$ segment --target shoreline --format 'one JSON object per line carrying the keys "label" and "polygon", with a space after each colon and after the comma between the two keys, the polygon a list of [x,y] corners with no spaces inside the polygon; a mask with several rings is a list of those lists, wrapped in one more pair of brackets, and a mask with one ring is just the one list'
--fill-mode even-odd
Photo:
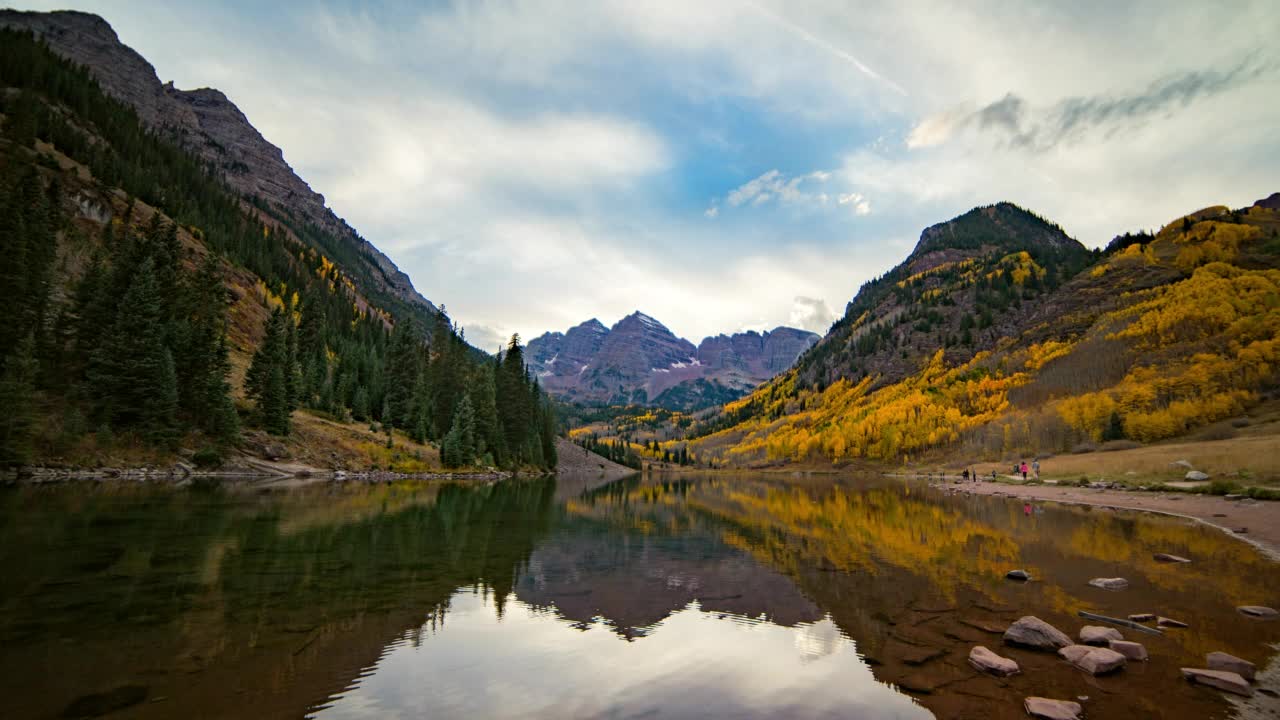
{"label": "shoreline", "polygon": [[1069,504],[1152,513],[1192,520],[1214,528],[1238,540],[1248,543],[1272,561],[1280,562],[1280,503],[1243,498],[1229,500],[1221,496],[1176,493],[1043,485],[1026,486],[984,481],[975,483],[931,482],[930,487],[956,493]]}

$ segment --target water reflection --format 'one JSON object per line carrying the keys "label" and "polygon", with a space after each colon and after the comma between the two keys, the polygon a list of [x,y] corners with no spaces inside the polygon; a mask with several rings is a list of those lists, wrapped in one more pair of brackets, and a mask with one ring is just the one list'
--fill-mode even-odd
{"label": "water reflection", "polygon": [[835,717],[928,718],[930,713],[876,679],[829,619],[788,629],[763,620],[708,612],[695,603],[673,611],[653,627],[642,642],[628,643],[603,619],[577,624],[570,633],[556,614],[511,598],[499,615],[494,597],[467,591],[453,596],[447,622],[424,639],[404,637],[384,655],[371,675],[312,716],[327,719],[451,717],[515,718],[674,717]]}
{"label": "water reflection", "polygon": [[[1220,649],[1263,664],[1280,635],[1280,623],[1251,622],[1233,611],[1237,604],[1276,604],[1280,572],[1245,544],[1177,520],[1078,508],[1025,508],[1020,501],[953,496],[876,478],[784,483],[758,476],[626,480],[595,489],[547,480],[472,487],[423,483],[310,487],[269,493],[248,487],[181,490],[120,484],[11,489],[0,494],[0,608],[0,687],[8,717],[51,717],[126,709],[128,717],[242,717],[249,706],[257,717],[633,717],[743,716],[1020,717],[1023,695],[1094,696],[1089,717],[1217,717],[1229,709],[1216,694],[1183,684],[1176,670]],[[1048,655],[1008,650],[1026,672],[1007,682],[977,675],[964,662],[973,644],[1001,645],[996,630],[1022,614],[1035,614],[1074,634],[1080,609],[1115,615],[1152,611],[1190,621],[1191,628],[1144,640],[1153,659],[1110,678],[1089,679]],[[1129,577],[1130,590],[1114,594],[1087,586],[1089,577]],[[1002,577],[1012,567],[1027,568],[1040,581],[1015,585]],[[1157,564],[1154,551],[1192,557],[1191,565]]]}

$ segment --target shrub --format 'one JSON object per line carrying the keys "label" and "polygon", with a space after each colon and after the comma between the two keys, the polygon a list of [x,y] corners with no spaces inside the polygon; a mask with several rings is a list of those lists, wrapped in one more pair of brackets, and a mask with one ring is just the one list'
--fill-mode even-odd
{"label": "shrub", "polygon": [[1108,452],[1134,449],[1142,447],[1141,443],[1130,440],[1114,440],[1103,443],[1098,449],[1102,452]]}
{"label": "shrub", "polygon": [[1250,498],[1262,500],[1280,500],[1280,489],[1272,488],[1254,487],[1250,487],[1242,493]]}
{"label": "shrub", "polygon": [[191,459],[196,467],[204,469],[214,468],[220,466],[224,461],[224,457],[222,453],[219,449],[212,447],[205,447],[195,452]]}
{"label": "shrub", "polygon": [[1207,489],[1208,494],[1221,496],[1233,493],[1239,492],[1240,488],[1236,483],[1225,480],[1212,480]]}

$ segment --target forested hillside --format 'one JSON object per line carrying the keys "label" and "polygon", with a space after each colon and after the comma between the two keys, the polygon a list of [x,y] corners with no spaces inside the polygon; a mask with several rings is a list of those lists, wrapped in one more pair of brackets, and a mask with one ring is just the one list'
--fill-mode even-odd
{"label": "forested hillside", "polygon": [[1116,440],[1145,443],[1180,437],[1210,423],[1240,416],[1277,394],[1280,340],[1280,212],[1264,201],[1240,210],[1214,206],[1175,220],[1158,232],[1120,235],[1103,253],[1090,252],[1047,222],[1008,203],[982,208],[925,230],[915,251],[900,266],[863,286],[833,330],[786,374],[714,413],[658,425],[625,418],[577,430],[605,442],[621,436],[642,456],[657,460],[675,451],[701,465],[734,466],[786,462],[843,463],[856,460],[901,463],[924,455],[990,460],[1071,450]]}
{"label": "forested hillside", "polygon": [[[60,57],[29,33],[0,29],[0,295],[10,303],[9,320],[0,329],[0,464],[164,461],[179,452],[214,466],[244,446],[242,430],[288,436],[298,416],[365,425],[385,435],[387,447],[411,446],[419,469],[431,464],[437,444],[443,465],[555,466],[551,405],[527,370],[517,338],[498,358],[488,359],[466,344],[441,309],[364,293],[368,268],[341,249],[349,246],[323,226],[302,224],[284,208],[236,193],[213,167],[140,119],[135,108],[106,95],[89,71]],[[331,465],[367,462],[369,455],[343,458],[335,447]]]}

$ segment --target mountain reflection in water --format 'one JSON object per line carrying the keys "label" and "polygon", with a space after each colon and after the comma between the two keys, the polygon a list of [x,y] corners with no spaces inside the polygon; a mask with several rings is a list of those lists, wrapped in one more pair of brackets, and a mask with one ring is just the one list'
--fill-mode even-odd
{"label": "mountain reflection in water", "polygon": [[[1023,696],[1090,697],[1089,718],[1226,717],[1230,708],[1217,693],[1184,684],[1176,668],[1203,664],[1203,653],[1219,649],[1265,665],[1280,634],[1280,623],[1253,622],[1233,611],[1237,604],[1275,604],[1280,572],[1251,548],[1222,534],[1174,519],[1051,506],[1027,516],[1021,502],[957,496],[874,477],[784,482],[758,475],[631,479],[595,488],[547,479],[476,486],[423,483],[321,485],[267,493],[243,486],[189,490],[110,483],[10,489],[0,493],[0,559],[8,575],[0,590],[0,687],[8,717],[82,716],[127,709],[127,717],[242,717],[249,706],[255,717],[928,717],[1021,718]],[[1150,611],[1190,621],[1189,629],[1142,637],[1153,658],[1106,679],[1087,677],[1048,654],[1002,648],[996,629],[1031,613],[1074,635],[1080,609],[1115,615]],[[1018,659],[1025,673],[1005,682],[977,675],[964,660],[975,643]],[[1119,575],[1132,583],[1122,594],[1090,588],[1088,578]],[[1014,584],[1002,576],[1011,567],[1027,568],[1038,581]],[[1192,557],[1190,566],[1156,563],[1155,551]]]}

